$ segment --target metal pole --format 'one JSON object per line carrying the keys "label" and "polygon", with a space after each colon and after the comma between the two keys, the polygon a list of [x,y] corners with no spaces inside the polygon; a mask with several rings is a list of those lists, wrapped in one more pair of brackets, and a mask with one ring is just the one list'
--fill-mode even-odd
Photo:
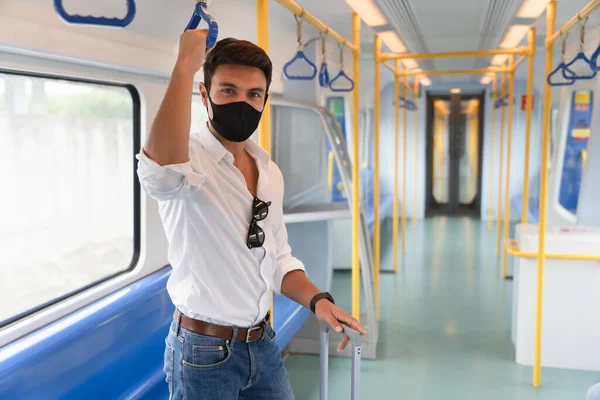
{"label": "metal pole", "polygon": [[[257,8],[256,16],[257,22],[257,45],[263,49],[269,55],[269,11],[268,13],[269,4],[269,0],[257,0],[256,4]],[[271,148],[270,132],[271,130],[271,111],[270,100],[267,101],[264,107],[263,114],[259,127],[259,145],[270,154]],[[274,314],[273,309],[273,292],[271,292],[270,319],[270,323],[273,325]]]}
{"label": "metal pole", "polygon": [[[510,225],[510,182],[511,164],[512,142],[513,115],[514,83],[514,68],[512,72],[509,73],[509,97],[508,101],[509,105],[508,120],[507,155],[505,200],[504,215],[504,226],[503,243],[508,240]],[[503,244],[503,278],[507,278],[507,260],[508,256],[506,247]],[[514,67],[515,61],[515,55],[510,55],[510,68]]]}
{"label": "metal pole", "polygon": [[379,156],[380,150],[379,146],[380,126],[380,66],[379,55],[381,51],[382,42],[380,37],[376,34],[375,39],[375,50],[374,54],[375,70],[375,86],[374,90],[375,106],[374,152],[374,265],[375,269],[374,278],[376,310],[376,317],[379,321],[379,295],[380,261],[380,221],[379,217],[380,193],[380,173]]}
{"label": "metal pole", "polygon": [[528,41],[531,51],[528,57],[528,80],[526,104],[526,127],[525,131],[526,135],[525,142],[524,180],[523,189],[523,193],[522,216],[521,223],[526,225],[528,218],[529,192],[529,166],[530,150],[531,124],[533,105],[533,91],[534,69],[534,63],[536,47],[535,48],[536,31],[536,27],[531,27],[528,33]]}
{"label": "metal pole", "polygon": [[[353,165],[353,175],[352,228],[353,245],[352,248],[352,314],[355,319],[360,320],[360,274],[359,251],[359,237],[360,227],[359,223],[360,213],[359,205],[360,201],[359,191],[360,179],[359,169],[360,165],[359,146],[359,109],[360,95],[359,91],[360,85],[359,79],[360,59],[360,51],[353,52],[353,77],[355,85],[353,92],[353,110],[352,114],[353,136],[353,152],[354,156]],[[356,48],[360,50],[360,18],[356,13],[352,13],[352,20],[353,42]]]}
{"label": "metal pole", "polygon": [[[538,262],[538,274],[536,308],[536,325],[533,382],[533,386],[538,388],[541,384],[541,352],[543,297],[545,252],[545,243],[547,203],[548,164],[549,154],[551,101],[552,93],[551,88],[546,82],[544,86],[543,113],[543,130],[541,164],[540,191],[539,225]],[[546,28],[547,28],[546,37],[549,38],[554,34],[556,15],[556,1],[552,0],[547,7],[546,15],[547,19]],[[545,76],[547,76],[553,71],[553,58],[554,44],[551,43],[546,46],[545,69]]]}
{"label": "metal pole", "polygon": [[398,186],[399,174],[399,108],[400,86],[400,79],[398,72],[400,69],[400,61],[396,60],[396,71],[394,77],[395,92],[394,105],[395,109],[394,110],[394,193],[393,216],[393,252],[394,272],[398,271],[399,225],[399,213],[398,196],[399,190]]}
{"label": "metal pole", "polygon": [[[408,108],[404,107],[403,114],[403,169],[402,192],[402,253],[405,254],[406,252],[406,203],[407,198],[406,194],[407,150],[407,109]],[[408,76],[405,75],[403,79],[404,81],[404,99],[407,99],[408,95]],[[405,67],[405,71],[408,72],[408,67]]]}
{"label": "metal pole", "polygon": [[490,155],[490,186],[489,195],[488,218],[488,231],[492,231],[493,218],[494,200],[494,156],[496,136],[495,127],[496,120],[495,113],[495,109],[494,105],[496,100],[497,84],[497,75],[493,73],[492,96],[491,129],[491,144]]}
{"label": "metal pole", "polygon": [[[417,193],[418,165],[417,161],[418,147],[418,107],[413,111],[414,119],[414,142],[413,157],[414,161],[413,165],[414,167],[413,190],[413,209],[412,224],[413,230],[417,225]],[[414,80],[413,98],[415,105],[419,102],[417,97],[419,88],[419,81],[416,77]]]}
{"label": "metal pole", "polygon": [[[497,258],[501,257],[500,256],[501,245],[502,219],[502,205],[503,181],[503,177],[504,137],[505,115],[505,109],[502,105],[501,112],[500,144],[499,173],[498,200],[497,221]],[[503,99],[505,95],[506,73],[502,74],[501,89],[501,99]]]}

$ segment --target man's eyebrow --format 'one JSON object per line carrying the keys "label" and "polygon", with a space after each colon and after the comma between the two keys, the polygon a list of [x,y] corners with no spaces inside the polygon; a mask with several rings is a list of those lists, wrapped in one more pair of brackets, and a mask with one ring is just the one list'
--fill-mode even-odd
{"label": "man's eyebrow", "polygon": [[[221,87],[227,87],[236,89],[240,89],[235,84],[228,82],[223,82],[218,84]],[[259,87],[255,88],[252,88],[247,91],[254,92],[266,93],[265,89]]]}

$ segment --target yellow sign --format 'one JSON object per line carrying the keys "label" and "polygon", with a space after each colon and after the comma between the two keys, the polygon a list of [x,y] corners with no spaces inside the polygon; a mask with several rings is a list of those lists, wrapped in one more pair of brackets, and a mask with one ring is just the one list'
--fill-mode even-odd
{"label": "yellow sign", "polygon": [[576,92],[575,97],[575,104],[589,104],[590,102],[590,92],[588,91],[585,91],[581,92]]}
{"label": "yellow sign", "polygon": [[575,138],[589,138],[590,136],[590,129],[573,129],[572,132],[572,136]]}

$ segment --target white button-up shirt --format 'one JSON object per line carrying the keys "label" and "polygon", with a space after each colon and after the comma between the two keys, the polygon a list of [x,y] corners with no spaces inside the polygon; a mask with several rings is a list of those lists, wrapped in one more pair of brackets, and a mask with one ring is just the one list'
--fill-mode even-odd
{"label": "white button-up shirt", "polygon": [[256,162],[259,174],[256,197],[266,202],[271,201],[267,218],[258,223],[265,233],[264,247],[249,249],[246,243],[252,215],[253,197],[247,188],[244,176],[233,164],[234,157],[213,135],[206,125],[200,132],[190,136],[189,149],[190,162],[161,166],[152,160],[142,150],[138,156],[138,174],[142,187],[149,196],[158,201],[160,214],[169,244],[168,258],[173,270],[167,284],[167,290],[175,306],[186,316],[222,325],[248,327],[260,322],[266,315],[271,303],[270,290],[280,293],[283,277],[292,270],[305,270],[303,264],[292,256],[283,219],[282,203],[284,186],[282,173],[266,152],[252,140],[246,141],[246,150]]}

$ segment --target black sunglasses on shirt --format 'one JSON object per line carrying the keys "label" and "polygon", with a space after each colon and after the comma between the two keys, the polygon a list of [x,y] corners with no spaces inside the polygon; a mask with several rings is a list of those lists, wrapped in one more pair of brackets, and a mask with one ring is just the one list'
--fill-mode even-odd
{"label": "black sunglasses on shirt", "polygon": [[252,220],[250,224],[247,240],[247,245],[249,249],[253,248],[260,247],[264,244],[265,236],[264,232],[257,222],[265,219],[268,215],[268,209],[272,202],[265,202],[255,197],[253,202],[252,215]]}

